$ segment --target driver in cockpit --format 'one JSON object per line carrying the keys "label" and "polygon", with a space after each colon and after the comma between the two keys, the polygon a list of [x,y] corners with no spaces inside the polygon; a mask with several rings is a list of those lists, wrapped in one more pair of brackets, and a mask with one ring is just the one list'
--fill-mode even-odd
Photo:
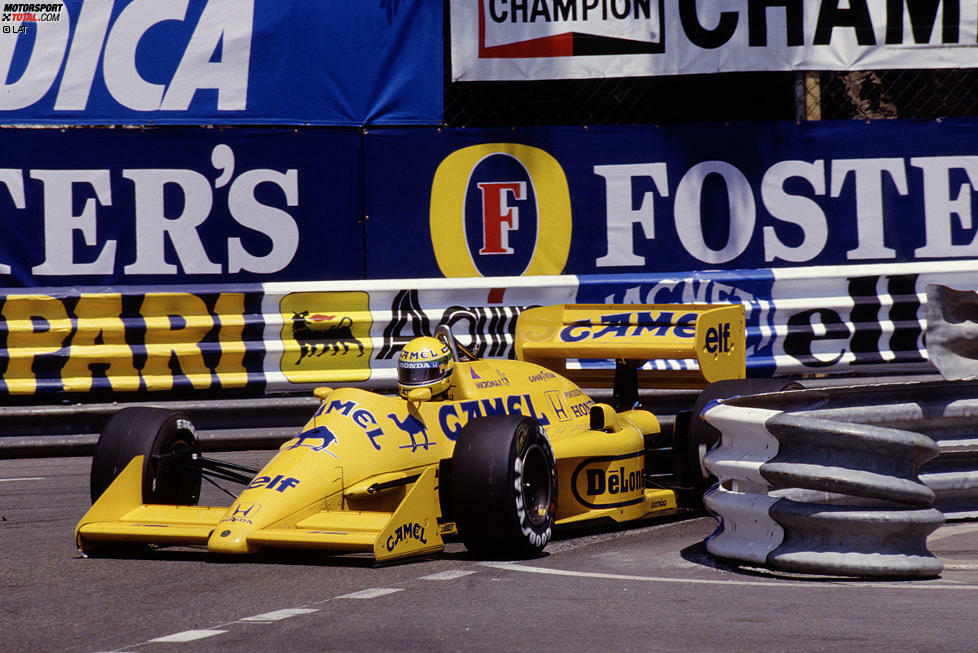
{"label": "driver in cockpit", "polygon": [[406,399],[411,390],[419,388],[429,388],[432,400],[447,391],[451,384],[451,377],[454,367],[454,362],[450,348],[447,344],[436,338],[423,335],[412,340],[404,346],[397,359],[397,373],[399,394]]}

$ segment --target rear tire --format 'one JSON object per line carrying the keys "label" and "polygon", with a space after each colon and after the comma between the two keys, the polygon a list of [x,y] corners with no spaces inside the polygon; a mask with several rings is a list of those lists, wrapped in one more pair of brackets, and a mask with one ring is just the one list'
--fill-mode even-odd
{"label": "rear tire", "polygon": [[464,426],[455,445],[452,460],[452,509],[458,532],[467,549],[475,555],[493,558],[524,558],[539,555],[551,538],[556,512],[557,485],[555,457],[547,436],[535,419],[519,415],[501,415],[477,419]]}
{"label": "rear tire", "polygon": [[703,464],[704,455],[720,441],[720,433],[700,416],[702,411],[713,401],[735,397],[798,389],[803,387],[795,381],[778,378],[760,378],[756,379],[740,379],[717,381],[707,386],[697,398],[692,410],[687,417],[681,420],[677,417],[677,425],[688,421],[684,451],[681,455],[684,468],[683,485],[692,489],[691,502],[702,504],[702,493],[717,481],[716,477],[708,473]]}
{"label": "rear tire", "polygon": [[200,467],[192,463],[200,451],[195,427],[185,415],[160,408],[144,407],[130,407],[117,412],[108,420],[99,437],[93,456],[90,480],[91,499],[94,503],[136,455],[144,456],[142,475],[142,502],[146,504],[196,505],[199,498],[202,476]]}

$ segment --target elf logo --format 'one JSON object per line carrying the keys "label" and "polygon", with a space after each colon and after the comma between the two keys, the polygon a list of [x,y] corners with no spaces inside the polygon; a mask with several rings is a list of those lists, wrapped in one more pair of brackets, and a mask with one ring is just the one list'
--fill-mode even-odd
{"label": "elf logo", "polygon": [[568,258],[571,234],[570,198],[566,177],[559,163],[548,153],[538,148],[517,144],[496,143],[466,147],[451,154],[439,165],[432,183],[430,222],[433,246],[440,269],[446,277],[502,276],[560,274]]}
{"label": "elf logo", "polygon": [[264,488],[270,490],[275,490],[280,493],[284,493],[288,489],[296,486],[300,483],[299,479],[292,477],[285,477],[281,474],[273,477],[265,476],[260,476],[256,478],[248,485],[247,489]]}
{"label": "elf logo", "polygon": [[705,351],[710,354],[727,353],[730,351],[730,323],[722,323],[708,329],[706,333],[704,347]]}

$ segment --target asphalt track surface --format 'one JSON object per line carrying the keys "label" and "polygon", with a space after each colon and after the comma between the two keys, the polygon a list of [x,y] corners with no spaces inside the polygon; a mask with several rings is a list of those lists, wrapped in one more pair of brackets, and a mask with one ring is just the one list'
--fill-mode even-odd
{"label": "asphalt track surface", "polygon": [[[88,507],[89,458],[0,460],[0,651],[385,651],[526,650],[607,651],[978,651],[978,523],[947,524],[932,536],[930,546],[947,568],[940,578],[921,581],[886,582],[792,576],[719,564],[706,553],[701,541],[713,529],[713,520],[703,516],[588,531],[553,540],[543,558],[515,563],[488,563],[470,557],[459,543],[450,543],[444,554],[408,563],[377,567],[365,558],[292,555],[227,559],[191,548],[158,550],[140,558],[84,558],[74,549],[73,528]],[[223,456],[240,463],[261,464],[270,452],[240,452]],[[218,491],[206,488],[202,503],[227,503]]]}

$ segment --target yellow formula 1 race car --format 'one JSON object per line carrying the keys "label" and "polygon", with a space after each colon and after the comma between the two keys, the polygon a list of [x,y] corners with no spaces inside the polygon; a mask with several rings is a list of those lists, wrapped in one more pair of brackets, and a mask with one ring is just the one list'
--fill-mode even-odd
{"label": "yellow formula 1 race car", "polygon": [[[183,415],[158,408],[126,408],[112,417],[101,434],[93,459],[91,482],[93,505],[76,527],[76,544],[86,553],[121,544],[204,545],[211,552],[242,554],[275,549],[316,549],[335,553],[368,552],[379,562],[441,551],[446,535],[457,535],[473,554],[488,557],[527,557],[543,551],[554,527],[605,518],[620,522],[676,512],[677,492],[648,481],[647,449],[658,447],[659,422],[651,412],[636,408],[639,387],[702,387],[708,382],[745,376],[744,313],[741,305],[563,305],[531,309],[520,315],[515,334],[516,360],[477,359],[456,342],[447,328],[407,344],[398,359],[399,396],[387,396],[357,388],[315,389],[321,404],[306,425],[257,474],[200,456],[194,426]],[[230,506],[197,506],[203,473],[246,485]],[[579,386],[614,386],[613,405],[594,402]],[[597,359],[617,361],[614,370],[588,363]]]}

